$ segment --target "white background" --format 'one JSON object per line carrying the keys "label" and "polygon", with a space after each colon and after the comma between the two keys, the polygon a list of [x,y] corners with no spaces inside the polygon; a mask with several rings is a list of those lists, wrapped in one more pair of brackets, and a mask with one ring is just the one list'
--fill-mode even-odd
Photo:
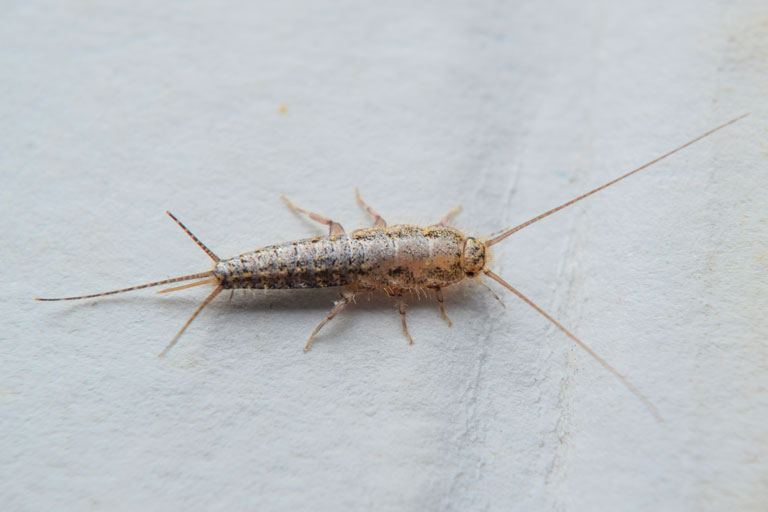
{"label": "white background", "polygon": [[[4,2],[0,19],[0,206],[1,210],[0,497],[5,510],[96,509],[437,510],[759,510],[768,501],[768,293],[768,146],[768,9],[764,2],[670,2],[282,2]],[[634,395],[536,312],[494,284],[507,309],[479,286],[466,282],[444,293],[454,327],[446,327],[433,300],[410,298],[409,326],[416,343],[408,347],[391,299],[361,299],[324,329],[308,355],[300,350],[335,298],[333,291],[278,292],[216,299],[164,360],[155,358],[207,293],[202,287],[160,297],[146,291],[82,303],[34,303],[31,298],[95,292],[208,269],[212,262],[162,213],[169,208],[221,257],[324,231],[284,207],[280,193],[353,229],[371,223],[353,200],[354,185],[390,223],[433,223],[458,202],[465,206],[455,226],[474,236],[515,225],[627,171],[748,110],[752,116],[604,192],[522,231],[495,248],[491,267],[574,331],[642,391],[665,418],[660,425]]]}

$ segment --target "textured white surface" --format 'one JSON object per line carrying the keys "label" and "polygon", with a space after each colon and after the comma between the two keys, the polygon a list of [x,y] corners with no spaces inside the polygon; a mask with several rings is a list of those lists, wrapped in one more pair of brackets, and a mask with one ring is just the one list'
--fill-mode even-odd
{"label": "textured white surface", "polygon": [[[2,381],[0,385],[0,498],[6,510],[94,509],[439,510],[758,510],[768,501],[768,294],[767,160],[768,10],[763,2],[546,2],[430,2],[238,3],[176,2],[31,2],[6,3],[0,22],[0,106]],[[747,110],[754,115],[657,166],[515,235],[495,248],[492,267],[583,338],[650,398],[667,421],[660,426],[632,394],[526,305],[505,293],[506,311],[479,286],[463,285],[445,293],[454,328],[446,327],[432,301],[413,302],[408,323],[417,344],[407,347],[391,300],[361,301],[326,328],[308,355],[300,349],[335,297],[332,292],[275,293],[217,301],[204,312],[165,360],[155,358],[206,293],[198,288],[162,297],[145,291],[86,303],[33,304],[32,297],[86,293],[207,269],[209,260],[162,212],[169,208],[221,257],[322,231],[282,206],[280,193],[353,229],[370,223],[352,199],[355,184],[389,222],[432,223],[458,202],[465,206],[456,226],[476,236],[518,223],[598,185]]]}

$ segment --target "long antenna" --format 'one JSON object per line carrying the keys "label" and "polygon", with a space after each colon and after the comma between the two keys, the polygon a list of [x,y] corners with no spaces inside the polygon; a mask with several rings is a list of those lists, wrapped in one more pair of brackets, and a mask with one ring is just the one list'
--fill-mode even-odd
{"label": "long antenna", "polygon": [[506,231],[499,235],[485,242],[485,246],[491,246],[500,242],[509,236],[522,229],[528,226],[602,190],[660,161],[718,131],[750,115],[750,113],[746,113],[742,115],[708,131],[671,151],[606,184],[550,210]]}
{"label": "long antenna", "polygon": [[515,288],[502,279],[502,278],[488,269],[484,269],[484,273],[489,277],[508,289],[550,321],[588,353],[606,369],[622,382],[625,387],[639,398],[659,422],[663,424],[663,419],[653,404],[643,395],[622,375],[584,343],[551,316]]}

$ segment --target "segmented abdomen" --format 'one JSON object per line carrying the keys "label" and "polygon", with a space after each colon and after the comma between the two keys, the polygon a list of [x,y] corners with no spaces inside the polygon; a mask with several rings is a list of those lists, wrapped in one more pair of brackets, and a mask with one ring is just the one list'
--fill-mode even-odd
{"label": "segmented abdomen", "polygon": [[422,227],[403,225],[387,228],[377,228],[361,230],[349,234],[312,238],[268,246],[218,263],[214,271],[224,288],[316,288],[353,285],[363,288],[403,289],[446,286],[465,278],[461,269],[461,253],[464,241],[463,235],[455,229],[441,226]]}

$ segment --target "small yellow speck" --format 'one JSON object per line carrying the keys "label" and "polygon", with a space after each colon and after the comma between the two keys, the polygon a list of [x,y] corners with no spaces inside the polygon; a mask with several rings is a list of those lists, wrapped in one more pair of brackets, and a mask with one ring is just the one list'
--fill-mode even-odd
{"label": "small yellow speck", "polygon": [[278,111],[280,114],[284,114],[287,113],[288,108],[287,107],[285,104],[279,106]]}

